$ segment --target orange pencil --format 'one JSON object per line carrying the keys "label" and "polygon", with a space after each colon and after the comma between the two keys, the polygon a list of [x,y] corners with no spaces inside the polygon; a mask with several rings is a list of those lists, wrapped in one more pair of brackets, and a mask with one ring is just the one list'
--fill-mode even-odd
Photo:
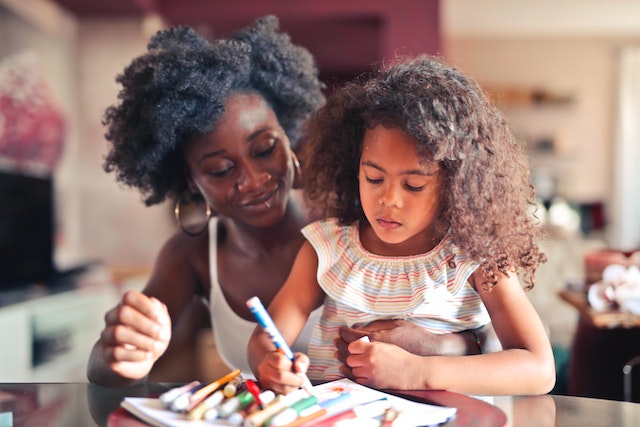
{"label": "orange pencil", "polygon": [[236,377],[241,373],[241,369],[236,369],[228,374],[198,390],[192,395],[192,401],[197,401],[202,399],[212,393],[225,384]]}
{"label": "orange pencil", "polygon": [[327,414],[327,409],[323,408],[316,411],[297,418],[290,423],[281,427],[295,427],[312,420],[320,417]]}

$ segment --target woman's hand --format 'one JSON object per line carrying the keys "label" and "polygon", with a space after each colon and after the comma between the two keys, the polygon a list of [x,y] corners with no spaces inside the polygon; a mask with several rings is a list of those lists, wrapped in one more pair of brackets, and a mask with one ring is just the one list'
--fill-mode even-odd
{"label": "woman's hand", "polygon": [[334,342],[338,350],[340,360],[344,364],[348,353],[347,345],[363,336],[368,336],[371,342],[383,342],[396,345],[413,354],[424,355],[466,354],[465,342],[462,338],[458,343],[450,339],[449,334],[434,334],[412,322],[400,319],[380,320],[363,326],[354,328],[340,327],[340,335]]}
{"label": "woman's hand", "polygon": [[[462,331],[458,333],[442,334],[435,334],[428,331],[412,322],[398,319],[391,320],[379,320],[366,325],[353,328],[341,327],[339,336],[333,341],[338,351],[336,357],[345,365],[349,352],[347,347],[352,342],[364,336],[368,336],[371,342],[383,342],[396,345],[409,352],[417,355],[426,356],[440,355],[447,356],[458,356],[494,352],[502,349],[500,342],[491,323],[474,331],[474,335],[469,331]],[[481,352],[475,337],[479,337],[481,344]]]}
{"label": "woman's hand", "polygon": [[303,380],[302,374],[306,373],[309,365],[309,360],[308,356],[302,353],[295,353],[293,362],[287,358],[284,354],[278,351],[274,351],[267,354],[263,359],[258,366],[258,376],[261,386],[265,389],[269,389],[281,394],[287,394],[296,390],[302,386]]}
{"label": "woman's hand", "polygon": [[166,306],[156,298],[147,296],[138,291],[128,291],[124,295],[120,303],[105,314],[106,325],[97,344],[97,349],[103,360],[103,364],[121,377],[136,380],[142,379],[147,376],[156,360],[163,354],[167,347],[171,338],[171,321]]}

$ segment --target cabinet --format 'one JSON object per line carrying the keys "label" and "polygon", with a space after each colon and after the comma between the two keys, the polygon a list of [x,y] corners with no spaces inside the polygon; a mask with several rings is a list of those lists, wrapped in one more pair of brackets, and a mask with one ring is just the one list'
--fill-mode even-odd
{"label": "cabinet", "polygon": [[104,313],[118,302],[119,296],[118,290],[111,282],[107,274],[94,272],[74,279],[75,284],[64,290],[49,291],[3,306],[0,310],[0,382],[86,382],[86,366],[91,349],[104,326]]}

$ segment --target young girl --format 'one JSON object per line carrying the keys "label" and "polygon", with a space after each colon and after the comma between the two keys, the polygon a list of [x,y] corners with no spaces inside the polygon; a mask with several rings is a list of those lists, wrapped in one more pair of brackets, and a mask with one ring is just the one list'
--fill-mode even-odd
{"label": "young girl", "polygon": [[[287,280],[268,309],[287,342],[293,342],[313,309],[324,303],[323,313],[309,347],[309,357],[297,353],[294,364],[276,351],[264,332],[257,327],[249,343],[248,354],[252,369],[264,386],[285,393],[301,385],[300,372],[307,372],[311,380],[327,380],[346,375],[372,387],[400,389],[442,389],[478,395],[542,394],[551,390],[555,381],[554,359],[542,322],[525,295],[519,276],[532,288],[535,270],[546,259],[536,242],[536,222],[532,214],[534,194],[524,156],[502,117],[474,81],[434,58],[422,56],[396,65],[361,84],[354,83],[334,94],[309,122],[304,156],[306,197],[328,219],[312,223],[303,229],[306,238]],[[392,344],[359,340],[349,343],[347,365],[341,367],[333,344],[339,328],[383,318],[404,318],[440,335],[477,327],[491,321],[504,350],[475,356],[419,356]]]}

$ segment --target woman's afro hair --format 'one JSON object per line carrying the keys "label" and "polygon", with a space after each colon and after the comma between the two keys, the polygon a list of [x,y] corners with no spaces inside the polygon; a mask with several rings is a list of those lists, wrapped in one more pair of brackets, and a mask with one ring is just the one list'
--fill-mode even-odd
{"label": "woman's afro hair", "polygon": [[115,171],[118,182],[141,190],[145,205],[153,205],[181,194],[187,187],[184,171],[183,146],[192,137],[212,131],[224,112],[224,102],[232,94],[242,92],[260,94],[273,109],[293,145],[298,141],[303,123],[324,102],[323,89],[313,57],[305,48],[293,44],[287,34],[280,32],[278,19],[272,15],[256,20],[253,26],[241,30],[229,37],[208,41],[189,27],[175,27],[160,31],[150,40],[146,53],[134,59],[115,80],[123,86],[118,96],[119,104],[107,108],[103,121],[107,129],[105,137],[112,144],[103,165],[106,172]]}

